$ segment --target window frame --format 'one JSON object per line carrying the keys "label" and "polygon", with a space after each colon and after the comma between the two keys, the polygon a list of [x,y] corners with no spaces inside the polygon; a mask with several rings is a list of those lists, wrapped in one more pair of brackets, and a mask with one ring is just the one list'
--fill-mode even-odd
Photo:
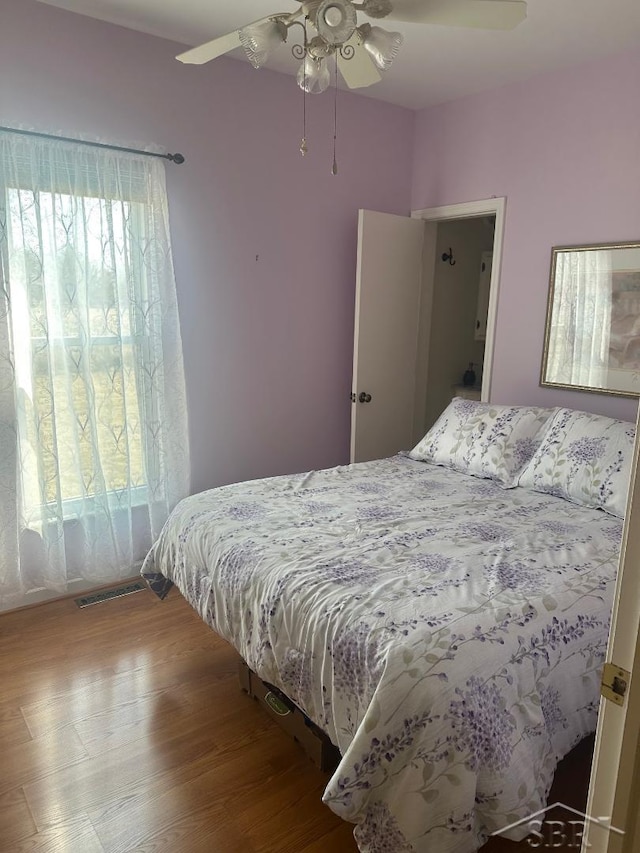
{"label": "window frame", "polygon": [[[106,495],[111,511],[144,506],[149,504],[149,464],[153,464],[145,452],[145,439],[144,435],[145,411],[150,405],[156,406],[155,401],[145,399],[144,386],[140,373],[152,336],[144,332],[143,326],[132,312],[131,317],[132,327],[128,334],[91,336],[91,347],[111,346],[115,343],[122,347],[131,346],[134,359],[134,375],[137,392],[138,415],[141,427],[141,465],[145,482],[138,485],[128,484],[119,488],[105,489],[104,493],[67,496],[62,495],[52,500],[41,500],[38,505],[29,507],[29,516],[35,521],[42,523],[62,517],[62,521],[72,521],[87,516],[87,505],[95,503],[102,495]],[[86,191],[79,194],[55,186],[55,181],[43,182],[35,189],[25,184],[16,186],[6,180],[0,163],[0,223],[4,221],[4,229],[0,228],[0,288],[4,288],[11,302],[12,297],[9,273],[10,263],[10,237],[9,192],[28,191],[40,205],[42,196],[66,195],[74,199],[91,198],[107,205],[119,200],[90,186],[91,181],[84,175]],[[131,197],[124,200],[129,206],[129,227],[137,242],[141,242],[144,235],[145,207],[147,201],[132,188]],[[29,324],[29,347],[33,364],[34,351],[38,348],[56,346],[79,346],[87,353],[88,349],[79,335],[57,335],[52,339],[33,335]],[[145,288],[143,266],[137,252],[130,251],[129,262],[133,271],[132,279],[140,297],[144,297]],[[113,497],[124,492],[128,494],[129,500],[123,505]]]}

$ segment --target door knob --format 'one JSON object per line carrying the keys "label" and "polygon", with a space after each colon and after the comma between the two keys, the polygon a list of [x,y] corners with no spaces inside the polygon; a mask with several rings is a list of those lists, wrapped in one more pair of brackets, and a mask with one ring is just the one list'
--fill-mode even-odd
{"label": "door knob", "polygon": [[371,395],[365,392],[361,392],[358,398],[361,403],[367,403],[371,401]]}

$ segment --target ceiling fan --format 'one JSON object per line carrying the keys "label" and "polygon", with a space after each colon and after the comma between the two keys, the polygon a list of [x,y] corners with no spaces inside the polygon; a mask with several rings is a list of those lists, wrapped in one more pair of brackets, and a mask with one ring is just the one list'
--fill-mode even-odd
{"label": "ceiling fan", "polygon": [[[522,0],[363,0],[359,3],[352,0],[304,0],[296,11],[275,13],[179,55],[177,59],[184,63],[204,64],[242,45],[255,68],[264,65],[273,49],[285,42],[293,25],[300,25],[304,32],[303,45],[295,45],[292,51],[295,57],[304,60],[298,76],[299,86],[309,93],[323,92],[329,85],[328,58],[333,56],[344,61],[337,64],[349,89],[365,87],[381,80],[381,72],[390,66],[402,43],[402,36],[366,22],[358,26],[358,12],[370,18],[413,23],[500,30],[511,30],[526,18],[526,2]],[[314,34],[308,37],[307,22]]]}
{"label": "ceiling fan", "polygon": [[[266,63],[272,51],[287,41],[290,32],[295,26],[302,29],[302,43],[295,43],[291,49],[293,56],[302,61],[297,76],[298,84],[305,94],[323,92],[330,86],[331,76],[328,61],[335,57],[336,93],[338,70],[351,90],[366,87],[382,80],[381,72],[390,67],[403,41],[402,33],[389,31],[368,22],[357,23],[360,12],[371,19],[483,29],[510,30],[526,19],[526,0],[361,0],[302,0],[296,11],[275,13],[178,55],[177,59],[184,63],[203,64],[242,46],[254,67],[259,69]],[[337,175],[335,113],[334,116],[334,155],[332,173]],[[300,151],[304,155],[307,150],[305,117]]]}

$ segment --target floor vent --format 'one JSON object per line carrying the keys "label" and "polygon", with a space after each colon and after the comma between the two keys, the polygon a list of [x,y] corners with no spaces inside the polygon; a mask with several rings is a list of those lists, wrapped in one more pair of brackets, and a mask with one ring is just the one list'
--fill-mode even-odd
{"label": "floor vent", "polygon": [[79,608],[83,608],[119,597],[125,596],[148,588],[143,581],[131,583],[115,588],[98,592],[75,599],[75,602]]}

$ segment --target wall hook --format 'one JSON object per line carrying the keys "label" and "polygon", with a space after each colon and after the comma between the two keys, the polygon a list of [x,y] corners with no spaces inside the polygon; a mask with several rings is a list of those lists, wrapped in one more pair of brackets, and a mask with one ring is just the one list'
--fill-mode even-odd
{"label": "wall hook", "polygon": [[446,252],[442,254],[442,261],[444,262],[448,261],[451,266],[455,265],[457,263],[456,262],[453,258],[452,248],[450,246],[448,254]]}

